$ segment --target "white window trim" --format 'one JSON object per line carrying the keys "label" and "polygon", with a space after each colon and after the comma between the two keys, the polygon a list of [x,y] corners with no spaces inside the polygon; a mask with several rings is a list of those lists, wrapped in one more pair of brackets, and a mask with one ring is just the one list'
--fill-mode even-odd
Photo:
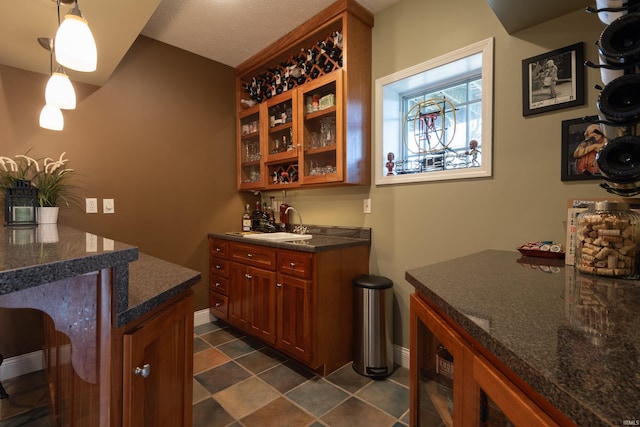
{"label": "white window trim", "polygon": [[[492,133],[493,91],[493,38],[489,38],[457,50],[375,80],[375,150],[374,161],[375,185],[396,184],[433,181],[488,177],[492,176]],[[430,172],[387,176],[381,166],[386,163],[387,155],[384,151],[383,139],[386,133],[388,138],[399,138],[402,121],[399,115],[400,107],[391,112],[383,112],[383,98],[385,86],[390,85],[398,81],[478,53],[482,53],[482,163],[481,167],[464,168]],[[395,102],[399,105],[401,101],[401,95],[393,96],[387,102]],[[387,120],[387,125],[385,129],[383,120]]]}

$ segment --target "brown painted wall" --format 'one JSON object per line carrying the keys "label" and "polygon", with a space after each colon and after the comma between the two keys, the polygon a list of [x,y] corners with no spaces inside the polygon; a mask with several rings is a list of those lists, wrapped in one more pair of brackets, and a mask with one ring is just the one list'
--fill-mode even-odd
{"label": "brown painted wall", "polygon": [[[239,229],[238,221],[243,210],[243,202],[235,188],[234,78],[232,68],[145,37],[139,36],[109,81],[102,87],[73,83],[79,100],[77,110],[64,111],[65,127],[62,133],[41,129],[38,124],[39,113],[44,103],[44,89],[48,76],[0,65],[0,156],[13,156],[30,150],[33,157],[57,157],[65,150],[71,168],[75,169],[80,180],[83,197],[98,197],[100,212],[102,198],[115,198],[115,215],[85,214],[83,208],[61,209],[59,223],[138,246],[140,251],[201,272],[203,280],[196,287],[196,310],[207,308],[207,232]],[[7,357],[25,352],[12,344],[13,316],[0,309],[0,351]],[[34,318],[14,336],[21,343],[24,338],[24,330],[38,329],[40,320]],[[26,325],[22,314],[20,324]]]}

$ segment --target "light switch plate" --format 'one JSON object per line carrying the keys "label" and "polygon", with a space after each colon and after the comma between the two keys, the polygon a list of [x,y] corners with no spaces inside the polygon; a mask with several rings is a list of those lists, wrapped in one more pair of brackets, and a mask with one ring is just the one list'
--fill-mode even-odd
{"label": "light switch plate", "polygon": [[106,214],[111,214],[115,213],[114,199],[103,199],[103,213]]}
{"label": "light switch plate", "polygon": [[364,205],[363,212],[366,214],[370,214],[371,212],[371,199],[364,199]]}

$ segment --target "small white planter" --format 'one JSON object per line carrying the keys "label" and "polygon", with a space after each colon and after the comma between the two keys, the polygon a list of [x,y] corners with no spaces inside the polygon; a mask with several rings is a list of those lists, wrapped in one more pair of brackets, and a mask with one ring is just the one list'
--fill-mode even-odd
{"label": "small white planter", "polygon": [[55,224],[57,223],[59,207],[38,207],[36,211],[36,220],[38,224]]}

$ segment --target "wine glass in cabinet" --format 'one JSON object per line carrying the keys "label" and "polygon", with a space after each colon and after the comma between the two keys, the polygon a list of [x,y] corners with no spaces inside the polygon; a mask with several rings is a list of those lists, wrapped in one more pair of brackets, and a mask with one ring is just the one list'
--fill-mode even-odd
{"label": "wine glass in cabinet", "polygon": [[290,186],[300,186],[298,168],[301,149],[301,145],[298,141],[298,132],[295,126],[298,106],[296,102],[297,90],[289,90],[268,100],[266,104],[266,109],[268,120],[268,130],[266,134],[267,139],[266,143],[267,151],[265,169],[268,175],[266,183],[267,188],[279,188],[284,185]]}
{"label": "wine glass in cabinet", "polygon": [[238,188],[243,189],[252,189],[261,187],[263,174],[262,153],[262,133],[260,128],[261,124],[259,106],[255,106],[240,113],[237,132],[239,136],[239,140],[237,156],[239,165]]}
{"label": "wine glass in cabinet", "polygon": [[298,96],[299,123],[298,127],[301,133],[300,139],[303,146],[303,166],[299,172],[303,174],[302,179],[304,184],[319,184],[343,181],[344,127],[343,123],[344,119],[342,104],[342,70],[317,78],[300,89]]}

